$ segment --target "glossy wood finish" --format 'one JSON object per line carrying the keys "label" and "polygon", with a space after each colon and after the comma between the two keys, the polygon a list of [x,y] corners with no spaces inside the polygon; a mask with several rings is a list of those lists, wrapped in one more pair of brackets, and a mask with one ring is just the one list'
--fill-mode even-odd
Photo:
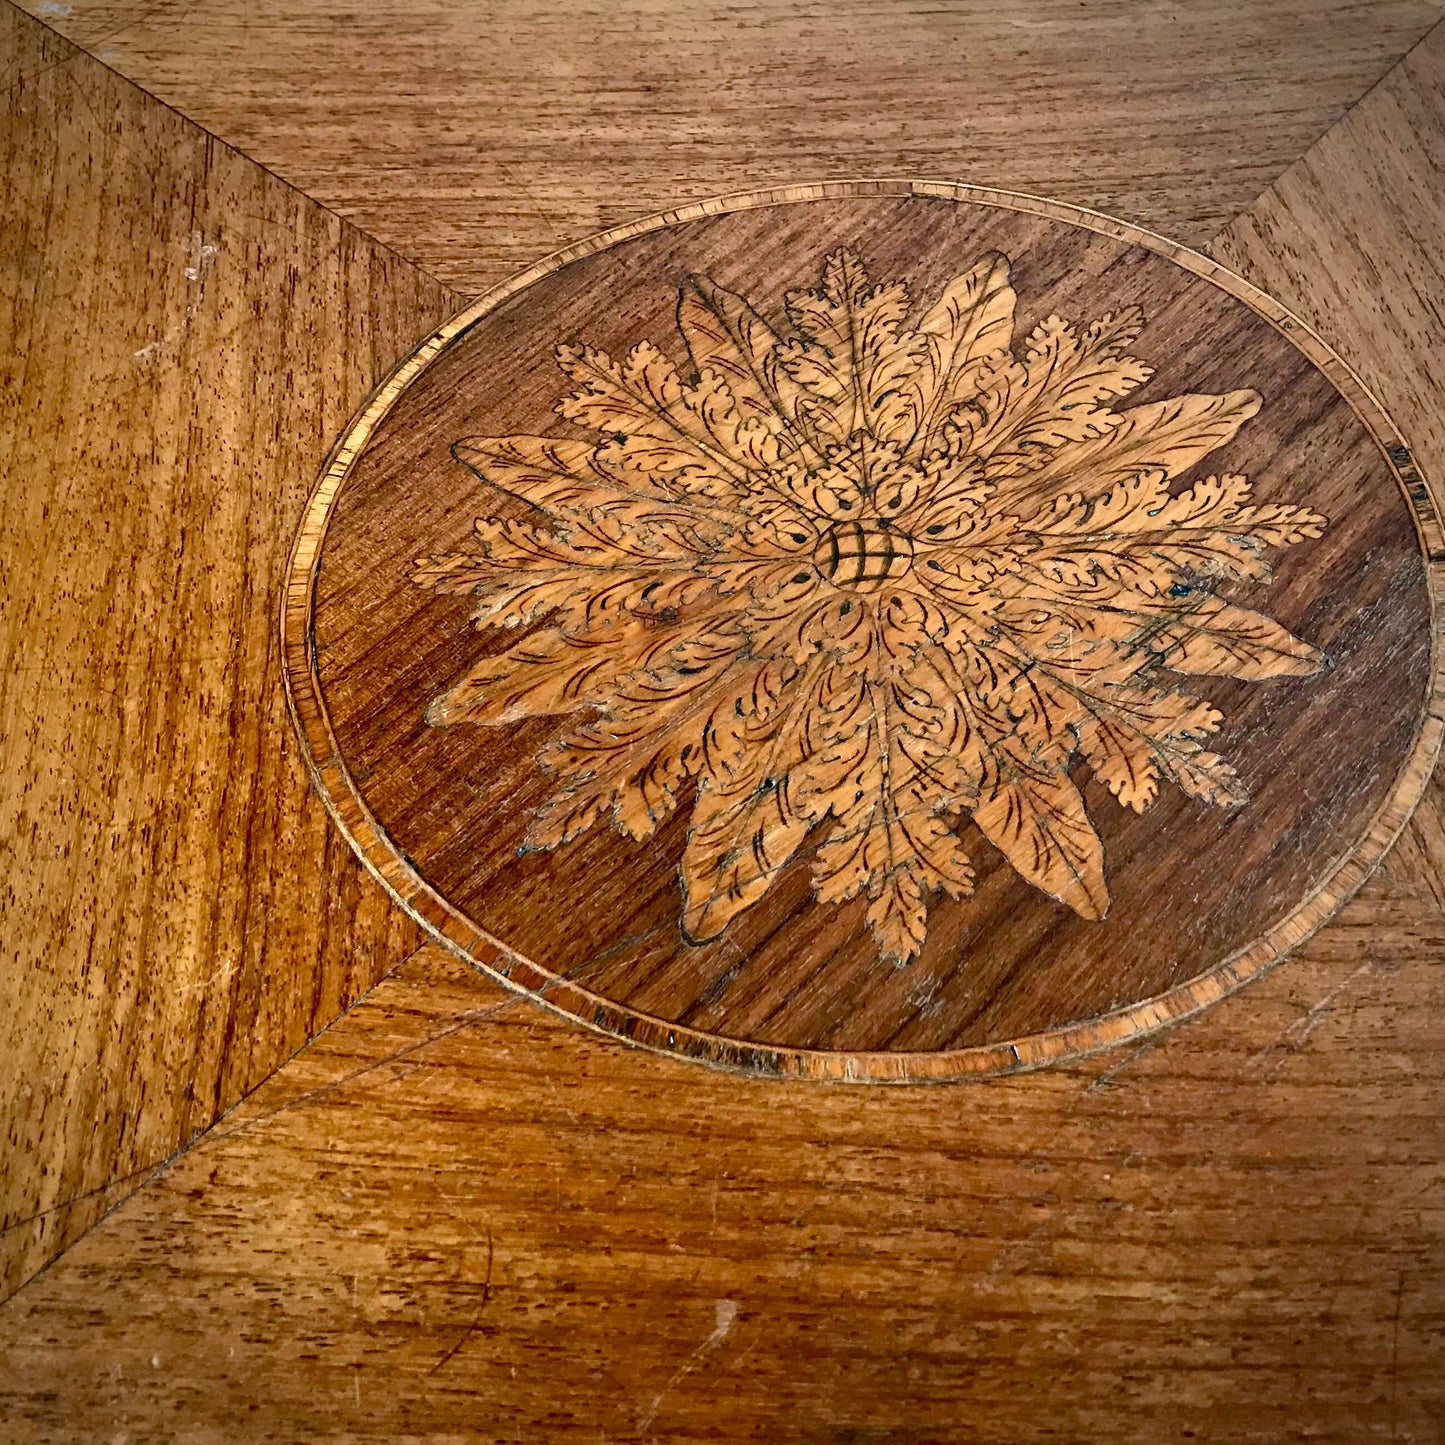
{"label": "glossy wood finish", "polygon": [[633,0],[579,6],[570,0],[494,0],[482,8],[435,0],[371,0],[363,7],[322,0],[163,0],[25,0],[29,9],[156,95],[454,286],[474,294],[580,237],[684,202],[761,186],[862,176],[931,176],[1048,195],[1122,216],[1197,246],[1239,213],[1376,82],[1440,16],[1432,0],[1280,0],[1276,2],[1080,0],[846,0],[785,6],[768,0]]}
{"label": "glossy wood finish", "polygon": [[411,948],[416,932],[363,877],[311,792],[287,722],[275,636],[276,595],[295,517],[333,432],[386,367],[452,304],[441,287],[7,6],[0,15],[10,68],[0,132],[1,202],[0,449],[5,652],[0,816],[4,1006],[0,1036],[4,1285],[7,1293],[99,1216],[122,1181],[130,1187],[269,1073]]}
{"label": "glossy wood finish", "polygon": [[[989,193],[874,185],[772,193],[701,208],[576,247],[481,300],[418,350],[343,441],[304,524],[287,610],[289,678],[315,768],[340,821],[399,898],[465,954],[576,1017],[643,1043],[749,1071],[888,1079],[1016,1069],[1106,1043],[1194,1011],[1278,959],[1347,897],[1407,819],[1439,747],[1439,523],[1397,434],[1342,366],[1276,307],[1206,261],[1111,223]],[[1055,734],[1077,746],[1066,722],[1034,725],[1016,766],[1042,770],[1023,789],[1006,739],[985,742],[982,798],[912,802],[898,783],[880,807],[961,813],[959,875],[900,944],[881,870],[830,879],[830,834],[849,831],[854,785],[790,819],[789,799],[826,783],[829,751],[848,754],[846,689],[909,643],[887,607],[956,605],[903,574],[875,599],[814,568],[808,484],[787,493],[798,541],[737,543],[777,574],[777,602],[709,592],[714,562],[667,542],[684,564],[632,577],[623,564],[651,556],[648,529],[608,542],[629,515],[685,516],[703,534],[724,524],[730,459],[665,431],[703,423],[682,411],[656,435],[605,357],[672,331],[675,307],[696,358],[704,324],[687,298],[747,292],[776,329],[783,290],[813,282],[820,259],[843,245],[881,280],[914,277],[922,302],[967,291],[978,258],[1002,257],[977,299],[1000,313],[987,353],[1052,316],[1093,318],[1138,304],[1147,319],[1131,346],[1154,370],[1109,361],[1126,379],[1110,392],[1102,360],[1089,375],[1131,422],[1117,434],[1184,487],[1209,475],[1245,473],[1292,547],[1269,585],[1236,577],[1220,594],[1268,610],[1308,644],[1251,611],[1222,612],[1218,647],[1196,630],[1200,568],[1236,567],[1245,513],[1210,542],[1105,603],[1152,608],[1146,631],[1174,674],[1133,687],[1190,688],[1225,714],[1215,745],[1241,769],[1211,759],[1139,816],[1120,808],[1099,775],[1118,759],[1092,749],[1087,818],[1068,778],[1047,762]],[[666,775],[646,747],[695,759],[672,783],[683,801],[653,826],[643,790],[628,791],[576,842],[551,823],[573,752],[585,778],[601,754],[573,710],[609,702],[607,656],[644,649],[653,707],[666,709],[669,631],[710,624],[770,629],[796,653],[840,596],[828,705],[808,703],[807,670],[752,682],[733,645],[696,646],[673,688],[680,698],[732,696],[707,735],[755,715],[773,689],[820,735],[811,753],[769,764],[777,792],[713,846],[709,789],[745,800],[748,758],[791,758],[784,736],[744,734],[740,762],[712,768],[682,709],[627,766]],[[1074,404],[1053,420],[1060,474],[1106,493],[1135,474],[1108,459],[1108,409],[1086,425]],[[962,691],[955,753],[981,710],[1058,709],[1084,698],[1041,650],[1033,682],[1006,706]],[[951,714],[913,723],[923,671],[898,694],[889,749],[922,747]],[[975,655],[999,696],[1023,633],[981,630]],[[704,894],[709,929],[686,898],[712,886],[696,861],[700,838],[725,864],[732,894]],[[547,500],[582,490],[613,519],[562,544],[582,524]],[[1007,455],[986,463],[1004,507],[1029,513],[1027,469],[1011,482]],[[721,469],[703,508],[666,481],[681,466]],[[484,552],[464,550],[480,509],[491,549],[511,558],[490,584]],[[1061,592],[1059,618],[1094,617],[1092,580]],[[585,607],[589,575],[599,597],[640,595],[622,621]],[[1047,806],[1053,821],[1024,837],[1001,822],[1019,808]],[[899,396],[912,373],[894,359],[868,395]],[[873,812],[879,847],[900,861],[909,840]],[[1048,587],[1006,570],[988,620],[1008,617],[1007,586]],[[849,614],[874,617],[882,640],[860,653]],[[481,637],[466,624],[477,591],[497,619]],[[1031,870],[1030,847],[1062,836],[1057,861]],[[1049,495],[1033,553],[1062,528]],[[555,409],[569,382],[548,362],[555,345],[580,398]],[[666,618],[648,612],[657,586],[678,589]],[[761,859],[750,883],[732,856]],[[949,670],[939,698],[969,686]],[[748,365],[734,347],[719,376]],[[770,656],[752,631],[743,652]],[[958,554],[975,570],[981,542]],[[947,626],[970,627],[967,602]]]}
{"label": "glossy wood finish", "polygon": [[[1438,779],[1430,797],[1357,899],[1282,968],[1172,1035],[1063,1069],[956,1089],[810,1089],[730,1079],[644,1055],[554,1020],[428,952],[284,1068],[251,1104],[151,1182],[0,1310],[0,1435],[20,1439],[987,1439],[1432,1441],[1442,1414],[1441,935],[1442,802]],[[1223,238],[1228,261],[1329,335],[1402,419],[1440,410],[1429,386],[1440,306],[1438,32],[1297,166]],[[1187,116],[1212,103],[1254,136],[1169,178],[1170,195],[1210,194],[1219,175],[1275,151],[1272,128],[1297,126],[1347,73],[1357,94],[1374,78],[1353,40],[1393,12],[1278,12],[1315,59],[1310,75],[1291,68],[1299,50],[1248,55],[1248,84],[1206,84],[1207,64],[1153,73]],[[246,14],[247,63],[272,71],[312,44],[346,61],[324,72],[388,123],[452,61],[429,30],[376,32],[306,3]],[[217,7],[161,6],[133,13],[100,49],[137,34],[176,72],[206,73],[190,100],[222,95],[243,57],[206,71],[211,46],[238,38]],[[399,150],[367,183],[371,203],[423,231],[430,219],[409,202],[425,156]],[[1129,62],[1116,30],[1077,29],[1071,9],[1065,44],[1076,72]],[[1390,325],[1369,267],[1407,278],[1427,325]],[[1128,140],[1119,116],[1072,106],[1070,120],[1099,113],[1141,176],[1171,139]],[[299,97],[253,91],[231,113],[284,128]],[[1257,23],[1262,8],[1209,13],[1211,48]],[[748,91],[709,87],[709,124],[732,123]],[[518,257],[545,250],[543,222],[514,207]],[[1284,197],[1306,175],[1325,223],[1295,219]],[[728,13],[709,34],[722,41],[768,13],[752,5]],[[1382,145],[1392,158],[1389,189],[1369,186]],[[94,69],[51,52],[83,91]],[[1320,266],[1356,280],[1312,294]],[[85,25],[100,8],[78,4],[56,24]],[[1034,53],[1036,31],[1012,25],[1016,51]],[[396,147],[403,130],[376,123],[378,146]],[[416,133],[426,132],[431,101],[416,101]],[[352,185],[340,150],[329,173]],[[1163,191],[1143,186],[1136,216]]]}

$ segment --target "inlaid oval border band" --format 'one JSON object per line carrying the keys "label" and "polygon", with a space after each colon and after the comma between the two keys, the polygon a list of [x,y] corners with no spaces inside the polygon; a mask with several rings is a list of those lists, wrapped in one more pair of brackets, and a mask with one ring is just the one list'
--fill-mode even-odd
{"label": "inlaid oval border band", "polygon": [[[1075,1058],[1187,1019],[1268,970],[1325,923],[1358,889],[1400,834],[1423,795],[1440,750],[1445,709],[1445,602],[1445,544],[1439,512],[1398,431],[1363,382],[1305,323],[1242,278],[1201,254],[1133,225],[1088,210],[1028,195],[946,182],[881,179],[779,187],[710,199],[616,227],[561,250],[485,293],[423,341],[368,397],[333,448],[307,505],[291,555],[280,613],[280,639],[287,697],[309,773],[337,827],[392,896],[429,934],[490,977],[566,1017],[634,1044],[747,1075],[884,1083],[943,1081],[1013,1073]],[[1327,865],[1324,881],[1262,935],[1180,986],[1095,1019],[1005,1041],[946,1051],[841,1052],[756,1045],[674,1024],[595,995],[481,930],[435,891],[408,862],[370,812],[339,754],[317,675],[313,619],[316,574],[333,506],[358,455],[402,392],[435,358],[506,300],[574,261],[650,231],[733,211],[867,196],[919,197],[966,202],[1048,217],[1155,251],[1240,300],[1286,336],[1333,384],[1381,447],[1410,511],[1423,556],[1431,619],[1430,672],[1411,747],[1390,794],[1353,847]]]}

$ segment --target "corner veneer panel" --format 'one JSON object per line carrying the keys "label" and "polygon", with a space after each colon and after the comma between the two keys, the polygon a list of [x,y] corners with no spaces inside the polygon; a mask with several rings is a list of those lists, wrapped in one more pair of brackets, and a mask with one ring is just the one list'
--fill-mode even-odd
{"label": "corner veneer panel", "polygon": [[905,175],[1026,191],[1101,209],[1197,246],[1248,204],[1399,60],[1440,15],[1429,0],[1194,1],[1187,5],[1103,0],[836,1],[824,6],[753,0],[719,6],[711,0],[630,0],[581,6],[559,0],[494,0],[483,7],[438,0],[372,0],[362,8],[318,0],[209,0],[203,5],[159,5],[150,0],[85,0],[72,6],[27,0],[28,9],[152,92],[453,285],[476,292],[580,237],[682,203],[738,190],[827,179]]}
{"label": "corner veneer panel", "polygon": [[453,308],[446,289],[9,6],[0,11],[0,44],[8,81],[0,130],[0,472],[0,650],[0,973],[6,1004],[0,1032],[4,1282],[12,1289],[90,1223],[125,1179],[136,1181],[257,1083],[414,947],[415,929],[363,873],[312,793],[287,719],[276,643],[278,592],[294,526],[333,434],[400,353]]}

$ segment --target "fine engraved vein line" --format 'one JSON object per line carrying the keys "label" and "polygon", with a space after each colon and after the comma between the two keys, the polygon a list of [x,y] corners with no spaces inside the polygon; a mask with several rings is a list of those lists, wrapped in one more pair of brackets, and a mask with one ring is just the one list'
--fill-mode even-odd
{"label": "fine engraved vein line", "polygon": [[1223,717],[1185,687],[1190,675],[1256,680],[1310,676],[1328,665],[1320,650],[1228,595],[1230,583],[1267,583],[1270,551],[1321,535],[1327,520],[1303,506],[1255,501],[1247,477],[1223,471],[1183,485],[1184,474],[1233,438],[1263,402],[1252,389],[1122,405],[1153,373],[1128,351],[1144,324],[1136,307],[1078,326],[1053,315],[1019,338],[1008,257],[985,255],[918,316],[902,281],[875,285],[848,248],[825,258],[819,287],[787,293],[788,331],[779,333],[745,298],[696,275],[680,286],[677,313],[687,366],[643,340],[619,361],[590,346],[559,345],[557,362],[576,386],[556,408],[589,437],[465,436],[451,450],[495,499],[464,550],[417,559],[417,584],[475,598],[474,626],[520,634],[430,701],[430,724],[502,726],[552,714],[569,720],[537,760],[557,786],[529,817],[524,850],[558,848],[600,822],[642,841],[681,805],[692,809],[680,870],[684,937],[705,943],[761,897],[811,834],[813,892],[825,903],[860,897],[881,955],[903,964],[923,949],[934,894],[968,895],[974,876],[957,829],[969,817],[1023,879],[1090,920],[1109,912],[1103,849],[1069,769],[1081,757],[1124,806],[1143,812],[1166,780],[1214,806],[1242,807],[1247,795],[1229,763],[1206,746]]}

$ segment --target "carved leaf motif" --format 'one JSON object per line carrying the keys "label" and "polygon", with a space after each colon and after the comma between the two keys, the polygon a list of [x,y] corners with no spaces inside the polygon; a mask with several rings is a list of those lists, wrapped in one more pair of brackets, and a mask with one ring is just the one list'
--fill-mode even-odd
{"label": "carved leaf motif", "polygon": [[1075,328],[1054,315],[1042,323],[1026,338],[1022,363],[1006,352],[983,371],[983,397],[960,417],[971,451],[991,459],[995,475],[1029,470],[1067,443],[1083,443],[1111,434],[1119,425],[1117,414],[1099,405],[1135,390],[1151,376],[1151,369],[1124,353],[1124,348],[1139,332],[1137,312],[1105,317],[1080,336]]}
{"label": "carved leaf motif", "polygon": [[1060,764],[1038,757],[1024,757],[1007,748],[1000,750],[1000,766],[993,788],[974,811],[974,821],[1023,877],[1070,906],[1083,917],[1097,921],[1107,914],[1110,898],[1105,881],[1102,846],[1086,814],[1082,797]]}
{"label": "carved leaf motif", "polygon": [[780,363],[782,348],[774,332],[743,298],[701,277],[691,277],[679,291],[678,323],[698,375],[712,369],[729,385],[743,415],[780,421],[780,444],[784,451],[801,453],[807,460],[816,461],[816,455],[795,428],[798,387]]}
{"label": "carved leaf motif", "polygon": [[686,936],[699,943],[718,936],[735,915],[759,899],[807,835],[811,823],[793,804],[790,774],[802,757],[803,722],[816,702],[824,661],[818,658],[797,680],[790,698],[768,693],[768,703],[745,717],[731,765],[715,769],[699,789],[681,867],[684,906],[682,924]]}
{"label": "carved leaf motif", "polygon": [[977,392],[977,379],[986,359],[1006,353],[1011,342],[1016,297],[1010,281],[1007,258],[995,253],[952,281],[918,325],[929,343],[920,378],[921,417],[913,441],[924,452],[935,439],[939,420],[970,401]]}
{"label": "carved leaf motif", "polygon": [[1190,394],[1113,413],[1098,435],[1064,444],[1041,454],[1033,466],[1025,470],[1013,458],[1003,470],[1009,478],[1004,485],[1012,498],[1037,504],[1065,492],[1091,497],[1102,495],[1115,486],[1154,472],[1169,480],[1181,475],[1213,450],[1231,440],[1243,423],[1256,414],[1263,400],[1256,391],[1242,390],[1220,395]]}
{"label": "carved leaf motif", "polygon": [[818,743],[796,775],[811,817],[835,817],[838,824],[819,848],[813,872],[817,896],[826,902],[866,894],[870,902],[865,918],[885,955],[909,957],[923,945],[928,897],[937,889],[960,897],[972,887],[973,873],[960,840],[941,815],[953,801],[941,778],[930,779],[930,749],[919,745],[930,729],[945,720],[927,717],[925,698],[900,696],[897,685],[872,683],[856,674],[839,682],[844,701],[830,710],[820,709],[814,728]]}
{"label": "carved leaf motif", "polygon": [[470,548],[417,560],[417,584],[473,599],[475,627],[528,629],[502,652],[482,658],[430,705],[431,723],[497,726],[551,714],[565,722],[538,760],[557,785],[528,825],[527,849],[556,848],[602,821],[640,840],[685,804],[691,808],[681,867],[683,933],[696,943],[715,938],[763,895],[811,837],[813,891],[826,903],[857,898],[882,955],[904,963],[926,945],[929,905],[938,894],[966,897],[974,879],[959,824],[970,817],[1022,878],[1090,920],[1109,912],[1104,853],[1072,768],[1079,758],[1124,807],[1143,812],[1167,781],[1211,806],[1242,806],[1246,789],[1211,743],[1223,717],[1181,684],[1199,674],[1254,680],[1310,676],[1326,665],[1319,650],[1221,589],[1268,582],[1270,551],[1320,536],[1326,521],[1305,507],[1255,500],[1243,475],[1187,476],[1260,409],[1261,397],[1248,389],[1121,406],[1152,374],[1131,354],[1144,318],[1130,309],[1082,326],[1051,316],[1017,342],[1008,259],[989,255],[949,283],[916,321],[902,283],[873,286],[858,256],[846,249],[826,258],[819,287],[790,292],[782,331],[744,298],[701,276],[682,282],[676,311],[690,371],[643,341],[619,362],[590,347],[561,345],[557,359],[576,387],[557,410],[591,437],[466,437],[452,451],[478,480],[479,515]]}
{"label": "carved leaf motif", "polygon": [[1271,575],[1265,550],[1320,536],[1325,519],[1303,507],[1247,505],[1252,492],[1245,476],[1209,476],[1175,497],[1161,471],[1121,484],[1103,498],[1087,500],[1065,497],[1055,502],[1046,542],[1033,562],[1061,579],[1066,574],[1079,578],[1094,570],[1121,581],[1127,572],[1141,592],[1181,570],[1262,582]]}
{"label": "carved leaf motif", "polygon": [[568,439],[530,436],[511,436],[498,438],[470,437],[453,442],[451,453],[489,487],[554,518],[586,515],[595,510],[674,500],[674,493],[662,485],[656,475],[635,467],[621,467],[609,473],[597,463],[595,444]]}
{"label": "carved leaf motif", "polygon": [[918,420],[914,383],[929,348],[926,337],[904,326],[909,304],[907,289],[901,283],[870,289],[866,273],[852,252],[840,251],[827,258],[822,285],[817,291],[797,290],[788,296],[788,315],[802,336],[784,346],[779,367],[800,389],[793,405],[796,418],[826,442],[846,442],[859,432],[892,439]]}

